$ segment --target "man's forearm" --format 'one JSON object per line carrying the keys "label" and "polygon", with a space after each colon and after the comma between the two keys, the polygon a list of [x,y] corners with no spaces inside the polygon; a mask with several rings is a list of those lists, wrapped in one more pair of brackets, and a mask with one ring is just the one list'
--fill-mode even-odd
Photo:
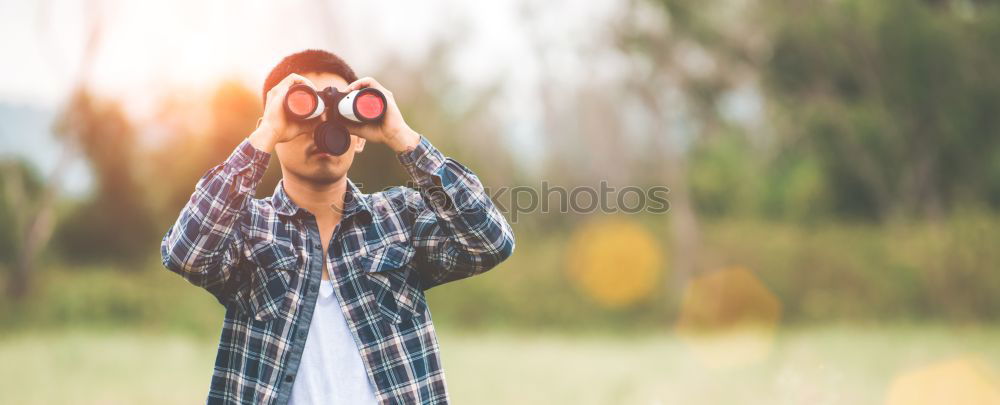
{"label": "man's forearm", "polygon": [[177,221],[166,234],[161,246],[163,264],[177,273],[203,273],[214,267],[221,261],[225,250],[233,240],[241,214],[263,176],[270,155],[257,149],[246,139],[234,151],[225,162],[213,168],[200,179],[190,199],[181,212]]}
{"label": "man's forearm", "polygon": [[434,213],[436,220],[432,222],[418,221],[414,232],[420,248],[427,249],[425,256],[431,265],[424,269],[428,287],[480,273],[490,269],[511,255],[514,248],[514,239],[511,227],[490,199],[479,179],[468,169],[454,160],[445,157],[425,139],[421,138],[419,143],[413,150],[399,154],[399,159],[411,177],[418,185],[419,192],[428,210]]}
{"label": "man's forearm", "polygon": [[408,127],[404,127],[404,128],[387,135],[385,141],[386,145],[397,154],[409,152],[414,150],[420,142],[422,136]]}

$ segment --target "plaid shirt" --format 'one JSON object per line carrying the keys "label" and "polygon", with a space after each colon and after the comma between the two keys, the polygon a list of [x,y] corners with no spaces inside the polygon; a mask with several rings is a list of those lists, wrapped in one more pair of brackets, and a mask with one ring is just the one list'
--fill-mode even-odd
{"label": "plaid shirt", "polygon": [[418,188],[396,187],[375,194],[362,194],[349,179],[341,223],[335,227],[325,258],[315,216],[291,202],[280,182],[271,198],[256,199],[252,197],[271,156],[243,141],[225,162],[204,174],[173,227],[166,233],[161,246],[162,262],[167,268],[210,292],[226,309],[208,400],[209,404],[285,404],[289,399],[315,307],[324,264],[330,269],[336,293],[380,403],[448,403],[439,345],[423,292],[431,287],[487,271],[508,257],[515,247],[511,229],[489,198],[477,176],[456,161],[446,158],[423,137],[414,150],[397,155]]}

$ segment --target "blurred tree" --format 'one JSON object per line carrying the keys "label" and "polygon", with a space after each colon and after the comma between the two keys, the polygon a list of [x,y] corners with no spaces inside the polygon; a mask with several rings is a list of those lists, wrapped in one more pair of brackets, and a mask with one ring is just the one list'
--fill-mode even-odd
{"label": "blurred tree", "polygon": [[5,270],[7,294],[16,299],[22,298],[29,291],[35,255],[46,243],[50,236],[52,217],[52,211],[37,209],[46,205],[41,202],[53,199],[52,187],[47,188],[41,179],[26,162],[15,160],[0,161],[0,185],[3,193],[0,199],[0,224],[5,224],[0,231],[0,265]]}
{"label": "blurred tree", "polygon": [[1000,6],[986,2],[913,0],[813,2],[775,0],[768,3],[769,20],[773,25],[773,56],[763,67],[771,100],[785,113],[788,144],[808,159],[814,158],[820,163],[834,211],[843,215],[879,219],[904,216],[942,217],[955,203],[986,200],[997,209],[996,184],[1000,183],[995,162],[1000,153],[1000,77],[995,73],[1000,61]]}
{"label": "blurred tree", "polygon": [[[13,231],[16,241],[16,264],[10,272],[7,287],[9,295],[19,302],[30,292],[31,282],[36,272],[35,265],[39,252],[48,244],[56,223],[55,206],[62,181],[77,153],[78,144],[74,138],[76,134],[72,128],[56,128],[66,139],[55,169],[47,179],[39,198],[28,203],[30,191],[24,187],[24,175],[9,167],[4,169],[7,206],[15,217]],[[89,3],[83,19],[82,51],[75,71],[69,72],[72,87],[76,93],[84,93],[103,30],[101,9]],[[43,43],[42,54],[51,60],[60,59],[55,45],[46,41],[49,30],[48,1],[37,3],[39,14],[38,34]],[[75,101],[71,100],[61,113],[66,117],[70,116]],[[66,63],[53,63],[59,71]]]}
{"label": "blurred tree", "polygon": [[[157,114],[150,126],[155,127],[164,135],[162,141],[145,149],[143,163],[139,169],[147,177],[161,177],[156,187],[148,190],[149,202],[155,213],[158,232],[163,232],[175,221],[180,210],[189,199],[199,178],[212,168],[222,163],[233,151],[237,145],[253,131],[262,112],[260,96],[242,82],[234,80],[220,82],[212,89],[196,94],[182,91],[163,97]],[[257,198],[271,195],[280,177],[280,167],[273,155],[263,179],[257,190]],[[162,178],[161,173],[170,173],[169,178]]]}
{"label": "blurred tree", "polygon": [[649,123],[649,145],[658,157],[652,166],[670,188],[670,225],[673,235],[674,286],[682,286],[692,274],[705,268],[707,263],[699,263],[701,240],[697,211],[702,208],[713,210],[709,205],[699,206],[699,200],[691,181],[699,179],[690,170],[692,155],[691,150],[701,142],[730,134],[718,111],[721,98],[736,85],[757,80],[750,60],[756,45],[753,27],[732,18],[740,9],[739,5],[723,1],[655,0],[631,2],[615,28],[615,41],[620,51],[629,56],[632,66],[625,84],[636,96]]}
{"label": "blurred tree", "polygon": [[[389,56],[374,76],[391,89],[408,124],[416,131],[426,136],[447,155],[469,165],[488,187],[495,189],[513,182],[514,164],[512,155],[504,145],[499,120],[489,109],[496,99],[497,86],[489,85],[480,90],[463,86],[448,70],[448,63],[454,50],[454,44],[448,40],[440,39],[432,43],[426,55],[416,60],[402,61],[396,56]],[[410,179],[392,151],[384,145],[368,145],[363,153],[356,157],[349,175],[353,181],[364,183],[364,192],[376,192],[387,187],[406,184]]]}
{"label": "blurred tree", "polygon": [[[988,2],[911,0],[818,2],[795,0],[771,0],[755,3],[731,0],[649,0],[633,2],[618,30],[621,46],[636,61],[635,90],[651,105],[654,100],[669,100],[670,91],[680,90],[681,98],[671,100],[670,107],[687,115],[696,138],[687,142],[697,154],[669,154],[669,160],[690,160],[700,168],[691,174],[694,204],[709,214],[728,215],[741,206],[757,205],[767,216],[809,219],[830,212],[840,216],[873,219],[900,217],[941,217],[956,204],[985,202],[993,208],[1000,207],[998,158],[1000,147],[1000,78],[991,72],[997,64],[996,45],[1000,36],[1000,5]],[[774,148],[755,148],[759,142],[746,142],[747,129],[730,126],[720,115],[721,100],[739,86],[762,89],[770,128],[778,137]],[[741,144],[745,155],[733,160],[732,146]],[[663,11],[662,15],[648,13],[649,6]],[[712,140],[719,136],[737,138],[729,141]]]}
{"label": "blurred tree", "polygon": [[90,198],[75,209],[59,226],[58,238],[65,254],[74,260],[101,259],[129,262],[147,258],[154,249],[149,248],[155,236],[154,222],[143,197],[144,187],[158,182],[150,178],[141,179],[137,176],[136,163],[139,157],[135,130],[117,102],[99,100],[83,89],[75,94],[66,114],[60,124],[62,133],[73,133],[93,172],[96,184]]}
{"label": "blurred tree", "polygon": [[[233,151],[240,142],[252,133],[256,126],[257,119],[262,115],[263,109],[258,93],[252,90],[243,83],[238,81],[227,81],[222,83],[214,90],[209,111],[211,111],[210,124],[203,164],[199,165],[200,172],[204,172],[213,166],[222,163]],[[272,194],[281,176],[280,168],[275,154],[272,158],[264,177],[257,190],[257,197],[266,197]],[[193,190],[194,182],[189,185],[187,192],[188,197]]]}

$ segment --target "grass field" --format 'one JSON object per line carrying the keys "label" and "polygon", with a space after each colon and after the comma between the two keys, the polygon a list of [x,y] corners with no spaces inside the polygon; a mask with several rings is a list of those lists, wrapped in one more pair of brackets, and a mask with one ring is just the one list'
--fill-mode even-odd
{"label": "grass field", "polygon": [[[891,388],[925,398],[921,390],[956,390],[957,403],[972,390],[971,402],[996,401],[996,372],[1000,367],[1000,328],[904,327],[887,328],[846,327],[787,330],[754,347],[766,349],[744,362],[722,366],[705,359],[705,348],[697,350],[687,342],[667,333],[637,336],[542,334],[519,332],[462,333],[443,330],[441,340],[450,393],[456,404],[885,404]],[[214,358],[215,338],[128,330],[110,331],[75,329],[67,331],[21,332],[0,336],[0,404],[182,404],[203,402]],[[934,388],[920,382],[920,375],[936,381]],[[711,348],[709,353],[729,353],[724,345]]]}

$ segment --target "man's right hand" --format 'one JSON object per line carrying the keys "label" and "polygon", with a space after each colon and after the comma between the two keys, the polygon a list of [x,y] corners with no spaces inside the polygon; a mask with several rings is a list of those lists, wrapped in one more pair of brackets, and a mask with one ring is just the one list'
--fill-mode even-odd
{"label": "man's right hand", "polygon": [[308,79],[293,72],[268,91],[263,115],[257,128],[249,137],[250,142],[256,149],[272,154],[275,144],[289,141],[302,134],[307,132],[304,127],[297,122],[286,120],[284,109],[284,99],[289,88],[294,84],[303,83],[315,88],[314,84]]}

